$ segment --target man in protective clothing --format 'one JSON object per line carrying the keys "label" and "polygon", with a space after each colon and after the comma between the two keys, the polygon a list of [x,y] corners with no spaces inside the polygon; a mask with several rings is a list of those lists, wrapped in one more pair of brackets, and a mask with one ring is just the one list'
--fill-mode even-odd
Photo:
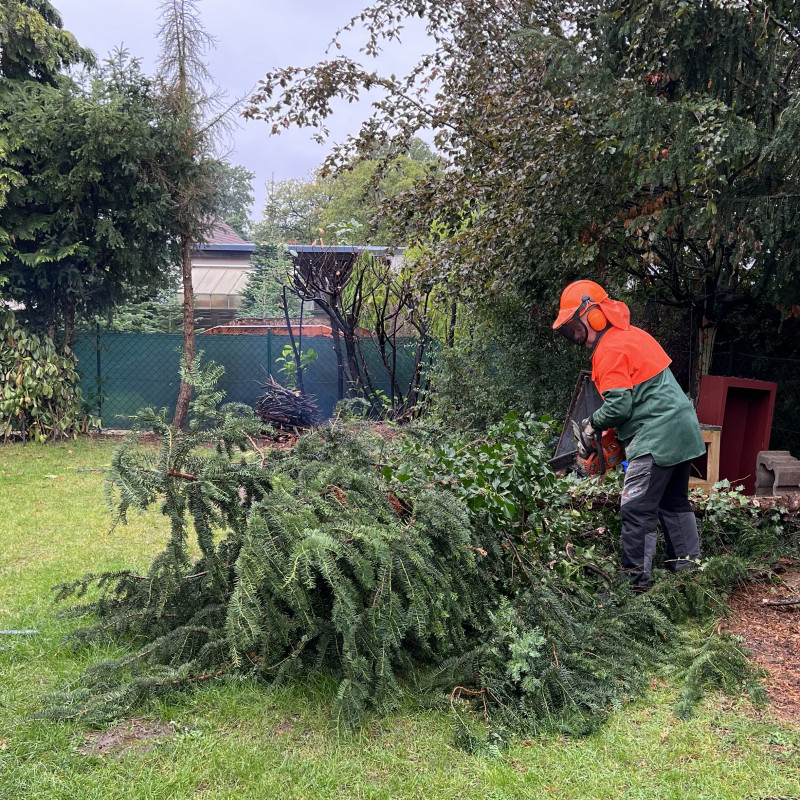
{"label": "man in protective clothing", "polygon": [[680,388],[669,367],[671,360],[652,336],[630,324],[630,311],[624,303],[612,300],[599,284],[584,279],[568,285],[561,295],[560,310],[553,328],[574,343],[595,349],[592,356],[592,379],[604,401],[601,407],[581,423],[584,436],[591,441],[595,433],[613,427],[625,448],[628,465],[621,498],[623,567],[635,591],[646,591],[649,586],[659,520],[665,535],[668,567],[676,571],[693,565],[700,553],[696,520],[687,497],[691,460],[705,453],[705,446],[693,406]]}

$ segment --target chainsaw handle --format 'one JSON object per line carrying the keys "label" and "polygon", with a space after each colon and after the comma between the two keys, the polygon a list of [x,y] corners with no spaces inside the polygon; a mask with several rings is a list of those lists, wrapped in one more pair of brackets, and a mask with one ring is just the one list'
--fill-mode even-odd
{"label": "chainsaw handle", "polygon": [[594,436],[595,444],[595,448],[598,458],[600,470],[599,473],[601,478],[605,475],[606,467],[605,455],[602,443],[603,430],[596,430]]}

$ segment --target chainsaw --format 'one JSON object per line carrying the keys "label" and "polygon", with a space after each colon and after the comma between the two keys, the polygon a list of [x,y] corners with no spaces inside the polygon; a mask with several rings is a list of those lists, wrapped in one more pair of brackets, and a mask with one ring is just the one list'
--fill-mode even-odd
{"label": "chainsaw", "polygon": [[575,456],[576,465],[579,471],[587,477],[604,476],[608,469],[612,469],[622,463],[625,457],[624,451],[613,428],[602,431],[596,431],[593,438],[586,435],[581,424],[571,419],[572,428],[577,444]]}
{"label": "chainsaw", "polygon": [[603,476],[607,470],[618,465],[624,461],[624,451],[613,429],[596,433],[594,437],[587,437],[583,432],[583,424],[578,421],[587,419],[601,406],[603,401],[591,379],[589,371],[584,370],[579,375],[563,428],[553,457],[548,463],[554,471],[567,471],[578,470],[581,474],[589,476]]}

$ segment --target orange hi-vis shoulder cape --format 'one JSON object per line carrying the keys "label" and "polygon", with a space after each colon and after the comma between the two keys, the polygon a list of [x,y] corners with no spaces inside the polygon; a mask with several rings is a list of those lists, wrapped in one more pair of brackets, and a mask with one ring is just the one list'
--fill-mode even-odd
{"label": "orange hi-vis shoulder cape", "polygon": [[608,299],[598,304],[612,326],[603,334],[595,348],[592,359],[592,379],[604,400],[603,405],[592,416],[594,426],[600,429],[615,428],[625,447],[628,460],[651,453],[657,465],[666,467],[694,458],[706,452],[694,409],[668,368],[671,360],[655,339],[645,331],[630,324],[630,311],[624,303]]}

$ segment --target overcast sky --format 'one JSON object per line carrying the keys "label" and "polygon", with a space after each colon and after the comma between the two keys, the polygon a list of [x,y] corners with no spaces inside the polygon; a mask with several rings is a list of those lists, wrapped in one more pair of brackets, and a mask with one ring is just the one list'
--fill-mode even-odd
{"label": "overcast sky", "polygon": [[[199,5],[205,29],[218,40],[216,49],[208,54],[207,62],[217,83],[230,99],[248,95],[268,70],[281,66],[307,66],[325,58],[327,48],[335,32],[368,4],[368,0],[201,0]],[[75,35],[82,46],[90,48],[101,58],[120,45],[142,61],[145,72],[154,73],[158,58],[159,0],[51,0],[62,16],[65,28]],[[289,130],[278,136],[269,136],[266,122],[242,120],[239,129],[233,133],[233,148],[228,160],[243,165],[256,174],[254,218],[260,217],[265,195],[264,187],[271,179],[306,178],[320,164],[331,146],[313,143],[310,130]],[[381,72],[404,74],[426,48],[424,30],[419,23],[407,30],[401,46],[388,45],[380,60]],[[344,104],[329,126],[334,140],[343,140],[348,133],[355,133],[361,120],[368,115],[369,108]],[[364,33],[345,38],[343,52],[356,59]]]}

